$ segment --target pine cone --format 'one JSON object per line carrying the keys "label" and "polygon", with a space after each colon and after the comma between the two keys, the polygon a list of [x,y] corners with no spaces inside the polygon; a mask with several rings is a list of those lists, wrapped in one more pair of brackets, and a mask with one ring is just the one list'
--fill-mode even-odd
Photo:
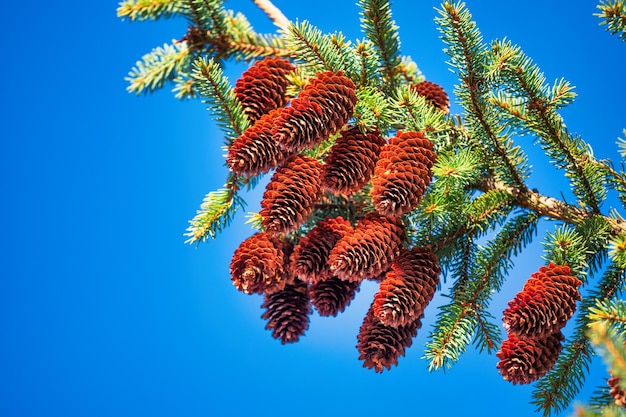
{"label": "pine cone", "polygon": [[264,59],[256,62],[247,70],[242,75],[236,82],[234,90],[237,97],[240,101],[246,114],[252,123],[260,119],[264,114],[268,113],[272,110],[280,108],[287,104],[287,99],[285,94],[288,83],[286,75],[296,68],[285,59],[270,57]]}
{"label": "pine cone", "polygon": [[243,133],[244,134],[236,138],[228,150],[226,162],[231,171],[239,175],[245,175],[250,177],[268,172],[280,164],[290,155],[284,152],[272,136],[273,119],[281,110],[274,110],[269,113],[264,115]]}
{"label": "pine cone", "polygon": [[448,113],[449,109],[449,99],[447,94],[445,90],[439,85],[435,83],[428,81],[423,81],[413,85],[411,87],[418,95],[423,96],[429,103],[443,111],[444,113]]}
{"label": "pine cone", "polygon": [[581,296],[577,288],[583,283],[573,275],[570,266],[551,264],[541,267],[539,271],[532,274],[520,292],[508,303],[509,307],[504,310],[504,325],[508,332],[514,333],[520,338],[541,338],[560,330],[572,316],[576,308],[576,301],[581,300]]}
{"label": "pine cone", "polygon": [[290,279],[290,273],[285,267],[285,263],[291,251],[285,252],[288,248],[288,243],[282,241],[263,232],[258,232],[243,241],[235,251],[230,264],[231,279],[237,289],[247,294],[259,294],[283,287]]}
{"label": "pine cone", "polygon": [[619,377],[611,376],[607,382],[610,388],[609,393],[614,400],[615,404],[620,407],[626,408],[626,391],[621,388],[619,384],[620,379]]}
{"label": "pine cone", "polygon": [[306,219],[311,212],[320,195],[321,189],[321,175],[322,165],[318,160],[301,155],[294,155],[288,159],[276,171],[267,185],[261,203],[261,209],[259,213],[262,218],[261,224],[265,227],[267,232],[272,234],[285,233],[297,229]]}
{"label": "pine cone", "polygon": [[336,277],[332,277],[310,285],[309,293],[313,305],[321,316],[335,316],[344,311],[354,298],[360,286],[360,282],[351,282],[342,280]]}
{"label": "pine cone", "polygon": [[392,264],[380,286],[379,291],[375,294],[373,306],[375,315],[385,325],[395,327],[406,325],[423,316],[424,310],[433,297],[439,281],[440,268],[435,254],[425,248],[414,247],[410,250],[403,249],[400,255]]}
{"label": "pine cone", "polygon": [[436,159],[436,153],[432,151],[434,145],[419,132],[398,132],[397,136],[391,139],[381,150],[380,158],[377,162],[372,181],[371,197],[376,209],[381,215],[390,216],[400,216],[413,210],[419,203],[431,181],[432,174],[431,169]]}
{"label": "pine cone", "polygon": [[418,330],[421,326],[421,321],[419,318],[404,326],[394,327],[386,326],[380,322],[374,313],[373,306],[371,306],[364,319],[357,337],[357,348],[360,354],[359,360],[363,360],[363,367],[370,369],[374,368],[375,372],[382,372],[385,368],[389,370],[392,365],[397,365],[399,357],[404,356],[406,348],[412,346],[412,340],[417,334]]}
{"label": "pine cone", "polygon": [[524,384],[532,382],[544,376],[555,364],[562,349],[561,343],[564,339],[563,334],[559,331],[542,339],[531,338],[529,339],[520,339],[514,334],[509,334],[508,339],[503,342],[500,350],[496,355],[500,360],[497,365],[499,372],[503,375],[504,379],[514,384]]}
{"label": "pine cone", "polygon": [[296,247],[292,255],[292,269],[295,276],[302,280],[314,283],[327,278],[331,276],[327,266],[328,255],[338,240],[343,237],[353,229],[350,223],[341,217],[335,218],[328,218],[317,223],[300,241]]}
{"label": "pine cone", "polygon": [[263,319],[267,320],[266,330],[272,330],[272,336],[276,339],[280,339],[282,344],[298,342],[300,336],[303,336],[309,326],[309,315],[313,312],[308,294],[308,284],[297,280],[292,284],[286,285],[284,289],[270,294],[265,294],[262,308],[266,309],[262,316]]}
{"label": "pine cone", "polygon": [[360,220],[355,229],[339,240],[331,251],[328,260],[328,265],[331,273],[342,279],[350,281],[360,281],[366,278],[376,278],[387,270],[390,263],[399,255],[405,236],[404,226],[399,218],[387,218],[374,214],[370,214]]}
{"label": "pine cone", "polygon": [[303,88],[298,97],[294,99],[289,107],[284,107],[276,119],[274,124],[273,133],[275,138],[287,152],[297,153],[307,148],[311,148],[317,145],[341,128],[352,115],[357,99],[354,83],[340,72],[323,72],[318,74]]}
{"label": "pine cone", "polygon": [[349,195],[363,187],[370,180],[380,153],[381,147],[385,144],[385,140],[377,133],[362,134],[358,127],[353,127],[348,130],[342,132],[340,137],[336,141],[325,160],[323,175],[323,183],[328,190],[335,193],[341,193]]}

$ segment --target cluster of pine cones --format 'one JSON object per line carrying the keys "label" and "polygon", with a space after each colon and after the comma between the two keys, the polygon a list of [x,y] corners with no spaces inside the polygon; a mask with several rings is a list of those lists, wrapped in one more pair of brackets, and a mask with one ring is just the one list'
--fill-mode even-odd
{"label": "cluster of pine cones", "polygon": [[578,287],[583,283],[573,275],[570,267],[566,265],[556,265],[552,263],[542,267],[527,280],[522,289],[508,304],[503,316],[504,325],[508,333],[508,338],[503,342],[500,350],[496,355],[500,360],[496,366],[505,379],[515,384],[524,384],[532,382],[544,376],[555,364],[561,351],[564,338],[561,330],[574,313],[576,308],[576,301],[582,300]]}
{"label": "cluster of pine cones", "polygon": [[[406,234],[402,216],[416,208],[431,181],[432,169],[437,157],[432,144],[421,132],[399,132],[387,141],[378,131],[364,131],[349,123],[357,101],[356,88],[353,82],[341,72],[320,72],[310,79],[295,99],[287,98],[288,74],[295,69],[289,61],[279,58],[265,58],[249,68],[235,84],[235,92],[252,124],[228,149],[227,166],[237,175],[250,177],[275,170],[263,194],[260,213],[262,230],[243,241],[234,253],[230,266],[232,283],[245,294],[263,294],[264,318],[274,337],[284,343],[296,342],[308,328],[313,308],[322,316],[335,316],[348,306],[364,279],[376,280],[380,286],[360,329],[357,348],[365,366],[380,372],[391,367],[402,356],[420,327],[424,309],[433,297],[439,280],[440,268],[435,254],[424,248],[406,248]],[[329,217],[310,225],[310,216],[326,193],[349,197],[367,186],[373,209],[355,214],[354,218]],[[441,111],[447,112],[449,103],[447,93],[438,85],[423,80],[412,88]],[[315,147],[332,136],[336,138],[329,151],[319,160],[305,155],[307,150]]]}

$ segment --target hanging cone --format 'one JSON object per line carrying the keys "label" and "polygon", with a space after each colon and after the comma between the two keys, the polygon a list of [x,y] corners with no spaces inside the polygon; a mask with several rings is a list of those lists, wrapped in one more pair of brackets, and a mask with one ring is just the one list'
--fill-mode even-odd
{"label": "hanging cone", "polygon": [[376,278],[386,271],[393,260],[399,255],[405,236],[404,226],[400,218],[387,218],[374,214],[370,214],[360,220],[355,229],[339,240],[331,251],[328,260],[328,264],[330,272],[341,279],[349,281],[361,281],[367,278]]}
{"label": "hanging cone", "polygon": [[429,103],[443,111],[444,113],[448,113],[449,109],[449,99],[447,94],[443,88],[439,85],[435,83],[428,81],[422,81],[422,82],[412,85],[411,88],[413,90],[419,95],[424,97]]}
{"label": "hanging cone", "polygon": [[360,286],[360,282],[351,282],[342,280],[336,277],[331,277],[310,285],[309,293],[313,306],[321,316],[335,316],[344,311],[354,298]]}
{"label": "hanging cone", "polygon": [[244,134],[236,138],[228,150],[226,161],[230,170],[238,175],[244,175],[250,177],[269,172],[269,171],[277,166],[290,156],[282,150],[273,138],[272,133],[273,119],[280,110],[274,110],[269,113],[264,115],[252,126],[247,129]]}
{"label": "hanging cone", "polygon": [[261,294],[276,289],[282,288],[290,279],[290,273],[285,267],[285,262],[291,253],[288,248],[289,243],[282,241],[263,232],[258,232],[243,241],[235,251],[230,264],[231,280],[237,289],[247,294]]}
{"label": "hanging cone", "polygon": [[534,381],[545,375],[555,364],[562,349],[561,343],[564,339],[563,334],[559,331],[542,339],[520,339],[514,334],[509,334],[508,339],[503,342],[500,350],[496,355],[500,360],[497,365],[498,370],[503,375],[504,379],[514,384],[526,384]]}
{"label": "hanging cone", "polygon": [[283,107],[288,103],[285,94],[288,83],[286,76],[289,72],[293,71],[295,67],[285,59],[271,57],[267,57],[262,60],[256,62],[247,70],[242,75],[236,82],[234,90],[237,97],[241,103],[246,114],[253,124],[264,115],[275,109]]}
{"label": "hanging cone", "polygon": [[394,327],[383,325],[374,314],[373,307],[370,307],[361,326],[357,339],[357,348],[360,354],[359,359],[363,361],[363,366],[369,369],[373,369],[377,372],[382,372],[385,368],[389,370],[392,365],[397,365],[399,357],[404,356],[406,348],[412,346],[412,340],[417,334],[418,330],[421,326],[421,321],[419,318],[404,326]]}
{"label": "hanging cone", "polygon": [[541,267],[539,271],[532,274],[524,286],[521,292],[517,293],[514,299],[508,303],[509,307],[504,310],[503,319],[504,325],[508,332],[514,333],[520,338],[540,338],[556,332],[564,327],[575,311],[577,301],[582,300],[578,288],[583,283],[573,275],[570,266],[551,264]]}
{"label": "hanging cone", "polygon": [[419,132],[398,132],[397,136],[393,138],[382,148],[379,160],[377,161],[372,182],[371,196],[377,211],[383,216],[400,216],[409,212],[416,208],[431,181],[432,174],[431,169],[435,162],[437,156],[433,150],[433,144]]}
{"label": "hanging cone", "polygon": [[273,135],[286,152],[297,153],[305,149],[314,147],[344,126],[352,115],[357,99],[354,83],[340,72],[323,72],[317,74],[303,89],[297,98],[292,101],[290,106],[283,108],[274,122]]}
{"label": "hanging cone", "polygon": [[363,134],[358,127],[353,127],[341,133],[325,160],[323,175],[323,183],[328,191],[349,195],[357,191],[370,181],[382,147],[386,141],[377,133],[371,133]]}
{"label": "hanging cone", "polygon": [[375,316],[385,325],[395,327],[406,325],[423,316],[424,310],[433,297],[439,281],[440,268],[435,254],[425,248],[414,247],[410,250],[403,249],[400,255],[391,265],[374,298],[373,308]]}
{"label": "hanging cone", "polygon": [[626,408],[626,391],[621,388],[619,384],[620,378],[613,376],[608,379],[607,382],[610,388],[609,393],[614,400],[615,404],[620,407]]}
{"label": "hanging cone", "polygon": [[346,220],[341,217],[336,218],[328,218],[317,223],[299,242],[296,246],[291,258],[292,262],[292,268],[294,275],[303,281],[314,283],[327,278],[331,276],[327,266],[328,255],[338,240],[353,230],[351,224]]}
{"label": "hanging cone", "polygon": [[272,330],[272,336],[276,339],[280,340],[282,344],[297,342],[300,337],[304,335],[309,326],[309,317],[312,312],[311,306],[308,294],[308,284],[297,280],[292,284],[286,285],[284,289],[273,293],[265,295],[262,307],[266,309],[262,316],[267,322],[265,329]]}
{"label": "hanging cone", "polygon": [[322,167],[320,161],[301,155],[294,155],[278,168],[267,185],[261,203],[261,209],[259,213],[262,218],[261,223],[269,234],[285,233],[295,230],[304,222],[313,209],[315,204],[318,200],[321,190],[321,173]]}

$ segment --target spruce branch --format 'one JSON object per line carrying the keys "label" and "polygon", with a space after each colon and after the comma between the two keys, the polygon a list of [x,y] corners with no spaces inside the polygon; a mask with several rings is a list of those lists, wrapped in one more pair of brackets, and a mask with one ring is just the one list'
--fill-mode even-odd
{"label": "spruce branch", "polygon": [[289,25],[289,21],[279,8],[278,8],[269,0],[252,0],[272,21],[281,31],[286,32]]}
{"label": "spruce branch", "polygon": [[350,63],[346,62],[346,54],[351,49],[337,47],[337,38],[345,39],[340,33],[329,35],[323,34],[321,30],[313,25],[306,20],[299,22],[289,23],[286,41],[289,49],[293,51],[293,55],[303,68],[309,71],[311,76],[322,71],[343,71],[347,74],[354,73],[351,67]]}
{"label": "spruce branch", "polygon": [[139,95],[143,93],[150,93],[164,86],[167,82],[171,81],[190,64],[190,51],[185,42],[177,42],[172,45],[168,44],[155,48],[149,53],[143,56],[141,60],[136,63],[125,79],[129,82],[127,91]]}
{"label": "spruce branch", "polygon": [[492,82],[487,76],[488,70],[485,63],[488,57],[482,37],[475,24],[471,19],[471,15],[463,3],[455,4],[446,0],[439,11],[440,15],[437,19],[444,43],[449,47],[445,51],[451,58],[450,63],[455,70],[461,83],[455,90],[466,112],[473,139],[478,141],[476,149],[487,146],[489,150],[486,156],[492,159],[494,168],[501,169],[500,176],[516,188],[522,190],[526,188],[523,171],[526,164],[524,155],[519,148],[513,147],[509,135],[506,130],[498,120],[498,116],[492,107],[488,105],[488,97]]}
{"label": "spruce branch", "polygon": [[121,18],[127,18],[131,21],[135,21],[156,20],[162,18],[168,18],[178,14],[186,15],[189,10],[186,0],[126,0],[119,3],[117,10],[117,16]]}
{"label": "spruce branch", "polygon": [[601,11],[594,15],[602,19],[600,25],[606,26],[606,30],[614,35],[618,35],[621,40],[626,42],[626,2],[623,0],[603,0],[595,7]]}
{"label": "spruce branch", "polygon": [[385,84],[389,91],[394,91],[398,83],[397,76],[402,72],[398,70],[402,63],[400,52],[400,41],[398,32],[398,28],[392,18],[390,3],[388,0],[359,0],[358,5],[361,9],[361,25],[366,36],[377,48],[380,59],[379,65],[382,69],[385,79]]}
{"label": "spruce branch", "polygon": [[221,67],[214,61],[204,58],[200,58],[194,62],[194,69],[191,77],[196,81],[198,93],[203,97],[204,103],[208,105],[208,109],[212,112],[218,124],[226,134],[227,143],[229,144],[246,130],[250,123],[228,79],[224,74]]}

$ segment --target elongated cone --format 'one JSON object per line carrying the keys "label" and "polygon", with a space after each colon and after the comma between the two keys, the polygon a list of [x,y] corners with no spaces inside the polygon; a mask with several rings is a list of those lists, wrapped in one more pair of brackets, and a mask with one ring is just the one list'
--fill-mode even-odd
{"label": "elongated cone", "polygon": [[388,218],[373,214],[369,214],[360,220],[354,230],[339,240],[329,254],[328,263],[330,272],[339,278],[349,281],[361,281],[367,278],[375,278],[384,273],[399,254],[406,235],[404,226],[400,218]]}
{"label": "elongated cone", "polygon": [[342,132],[340,137],[336,141],[325,160],[323,175],[323,183],[327,190],[335,193],[352,194],[368,183],[372,175],[382,147],[386,141],[377,133],[362,133],[358,127],[353,127]]}
{"label": "elongated cone", "polygon": [[285,267],[285,262],[291,252],[284,252],[288,248],[284,242],[263,232],[258,232],[243,241],[235,251],[230,264],[231,279],[236,288],[244,293],[251,294],[255,293],[260,294],[273,289],[282,288],[290,278],[290,273]]}
{"label": "elongated cone", "polygon": [[374,313],[383,324],[394,327],[406,325],[423,316],[424,310],[433,297],[439,281],[440,268],[435,254],[429,250],[413,246],[411,250],[403,249],[400,255],[392,264],[384,279],[380,285],[379,290],[375,295],[373,305]]}
{"label": "elongated cone", "polygon": [[321,316],[335,316],[344,311],[354,298],[360,286],[360,282],[348,281],[342,280],[336,277],[331,277],[321,281],[317,282],[310,285],[309,291],[312,303],[315,308]]}
{"label": "elongated cone", "polygon": [[256,62],[247,70],[242,75],[236,82],[234,90],[237,97],[240,101],[246,114],[252,123],[260,119],[264,114],[268,113],[272,110],[280,108],[287,104],[287,99],[285,94],[288,83],[286,76],[289,72],[293,71],[295,68],[290,62],[284,59],[272,57],[268,57]]}
{"label": "elongated cone", "polygon": [[449,99],[447,94],[443,88],[439,85],[435,83],[428,81],[423,81],[414,85],[413,84],[411,88],[426,99],[426,101],[430,103],[444,112],[444,113],[448,113],[449,109]]}
{"label": "elongated cone", "polygon": [[556,265],[552,263],[550,265],[541,267],[539,271],[532,274],[520,292],[516,294],[515,298],[508,303],[509,307],[505,309],[503,317],[504,325],[508,332],[514,333],[520,338],[541,338],[560,330],[572,316],[576,308],[576,301],[582,300],[578,287],[583,283],[573,275],[570,267],[566,265]]}
{"label": "elongated cone", "polygon": [[276,339],[280,340],[282,344],[297,342],[300,337],[304,335],[309,326],[310,315],[312,310],[308,292],[308,284],[298,280],[293,283],[286,285],[284,289],[270,294],[265,294],[264,302],[261,307],[267,309],[262,315],[263,319],[267,320],[266,329],[272,331],[272,336]]}
{"label": "elongated cone", "polygon": [[273,234],[290,232],[294,230],[302,224],[311,212],[320,195],[321,189],[321,175],[322,167],[320,161],[301,155],[294,155],[288,159],[276,171],[267,185],[261,203],[261,209],[259,213],[262,218],[261,224],[265,227],[267,232]]}
{"label": "elongated cone", "polygon": [[293,274],[302,280],[314,283],[330,277],[331,275],[327,265],[328,256],[338,240],[353,230],[351,224],[340,216],[336,218],[328,218],[319,222],[297,244],[291,257]]}
{"label": "elongated cone", "polygon": [[421,326],[421,321],[419,318],[404,326],[394,327],[383,325],[380,320],[375,316],[372,305],[367,313],[361,326],[357,339],[357,348],[360,354],[359,359],[363,361],[363,366],[369,369],[373,369],[377,372],[382,372],[385,368],[389,370],[392,365],[397,365],[400,357],[404,356],[406,348],[411,347],[413,338],[417,335],[418,330]]}
{"label": "elongated cone", "polygon": [[336,73],[328,71],[319,73],[313,78],[309,82],[292,102],[290,106],[282,109],[275,121],[273,131],[274,137],[287,152],[297,153],[307,148],[311,148],[317,145],[339,130],[345,124],[352,115],[357,99],[354,83],[340,71]]}
{"label": "elongated cone", "polygon": [[279,111],[278,109],[263,115],[254,125],[250,127],[240,136],[235,139],[229,148],[226,160],[227,164],[231,171],[239,175],[254,176],[268,172],[277,166],[291,155],[283,150],[273,138],[272,133],[273,120]]}
{"label": "elongated cone", "polygon": [[626,391],[621,388],[619,384],[620,379],[619,377],[611,376],[607,382],[610,388],[609,393],[614,400],[615,404],[620,407],[626,408]]}
{"label": "elongated cone", "polygon": [[382,148],[379,160],[377,161],[372,182],[371,197],[377,211],[383,216],[400,216],[409,212],[416,208],[431,181],[432,175],[431,169],[436,160],[436,154],[433,150],[433,144],[419,132],[398,132],[397,136],[393,138]]}
{"label": "elongated cone", "polygon": [[534,381],[545,375],[555,364],[562,349],[561,343],[564,339],[563,334],[559,331],[541,339],[520,339],[514,334],[509,334],[508,339],[503,342],[500,350],[496,355],[500,360],[497,365],[499,372],[503,375],[504,379],[514,384],[526,384]]}

